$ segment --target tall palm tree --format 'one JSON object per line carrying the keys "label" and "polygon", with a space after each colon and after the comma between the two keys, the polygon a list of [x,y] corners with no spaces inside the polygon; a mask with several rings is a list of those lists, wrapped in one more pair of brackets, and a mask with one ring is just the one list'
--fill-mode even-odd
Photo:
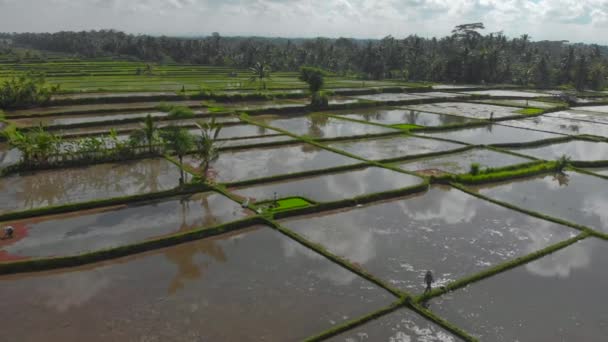
{"label": "tall palm tree", "polygon": [[222,128],[222,124],[217,122],[215,117],[213,117],[208,121],[199,121],[196,125],[200,131],[200,136],[197,137],[196,144],[197,156],[200,160],[201,177],[205,180],[207,179],[208,171],[211,163],[219,158],[219,150],[216,141]]}
{"label": "tall palm tree", "polygon": [[139,129],[132,133],[130,138],[138,144],[146,144],[148,148],[148,153],[153,153],[153,144],[159,140],[159,130],[157,125],[149,113],[143,120]]}
{"label": "tall palm tree", "polygon": [[251,82],[257,83],[262,85],[262,89],[266,90],[266,81],[271,79],[271,69],[269,65],[264,62],[258,62],[252,67],[250,67],[251,74],[249,80]]}
{"label": "tall palm tree", "polygon": [[194,141],[193,137],[187,129],[182,128],[175,126],[169,126],[167,129],[162,131],[162,136],[168,150],[169,150],[176,154],[178,157],[180,169],[180,185],[184,183],[185,179],[185,175],[183,169],[183,157],[194,148]]}

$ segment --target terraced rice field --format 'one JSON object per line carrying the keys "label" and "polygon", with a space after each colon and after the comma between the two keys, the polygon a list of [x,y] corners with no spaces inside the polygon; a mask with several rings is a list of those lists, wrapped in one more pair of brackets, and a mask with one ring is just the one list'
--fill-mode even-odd
{"label": "terraced rice field", "polygon": [[[65,62],[0,66],[0,78],[9,77],[23,67],[47,72],[51,82],[61,84],[66,93],[55,98],[78,100],[83,104],[32,108],[7,112],[8,122],[29,129],[43,122],[68,141],[94,136],[109,139],[106,132],[115,129],[121,142],[141,126],[141,118],[151,113],[160,130],[175,123],[198,135],[194,124],[220,111],[219,156],[211,162],[208,174],[202,175],[200,155],[191,150],[182,160],[170,150],[128,160],[47,165],[46,169],[24,169],[23,151],[5,141],[0,144],[0,226],[13,226],[13,237],[0,239],[0,312],[11,313],[2,334],[16,341],[45,340],[322,341],[605,341],[607,317],[601,298],[608,281],[605,271],[608,249],[608,171],[606,106],[580,107],[552,113],[520,114],[522,108],[552,109],[551,105],[530,98],[546,95],[530,91],[483,89],[465,93],[490,95],[486,103],[462,101],[462,86],[437,86],[435,93],[377,93],[381,87],[396,84],[329,77],[329,88],[373,88],[374,95],[336,97],[328,108],[314,112],[306,106],[309,99],[242,101],[202,105],[201,101],[172,101],[197,110],[197,118],[170,120],[155,109],[161,101],[156,99],[182,89],[193,94],[204,88],[247,94],[256,91],[243,70],[183,65],[155,66],[153,75],[136,75],[139,62]],[[268,86],[275,92],[290,91],[297,94],[305,87],[293,73],[276,73]],[[428,270],[433,274],[432,290],[427,291],[424,276]],[[63,161],[69,153],[64,147],[56,158]],[[150,100],[125,102],[131,96]]]}

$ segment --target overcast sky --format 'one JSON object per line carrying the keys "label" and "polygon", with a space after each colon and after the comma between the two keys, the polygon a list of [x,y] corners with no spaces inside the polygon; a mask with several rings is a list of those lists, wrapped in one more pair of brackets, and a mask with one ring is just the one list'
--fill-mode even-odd
{"label": "overcast sky", "polygon": [[445,36],[457,24],[481,21],[486,25],[486,32],[502,31],[511,38],[528,32],[534,40],[566,40],[608,44],[608,0],[0,0],[0,32],[33,32],[69,30],[115,29],[133,33],[176,35],[206,35],[216,31],[223,35],[249,35],[295,37],[313,37],[320,36],[333,37],[380,38],[389,34],[399,38],[415,33],[422,36]]}

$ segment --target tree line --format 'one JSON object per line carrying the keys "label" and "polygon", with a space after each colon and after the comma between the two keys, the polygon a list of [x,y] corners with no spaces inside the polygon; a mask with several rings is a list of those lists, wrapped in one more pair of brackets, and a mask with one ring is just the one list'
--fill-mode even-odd
{"label": "tree line", "polygon": [[355,76],[367,79],[383,79],[390,78],[417,81],[472,83],[509,83],[543,87],[568,86],[580,89],[603,89],[608,75],[607,47],[590,44],[571,44],[566,41],[532,41],[528,35],[508,39],[502,32],[483,33],[484,26],[481,22],[456,26],[449,35],[439,38],[424,38],[413,34],[401,40],[390,36],[378,40],[364,40],[344,38],[332,39],[326,38],[300,39],[246,37],[223,37],[217,33],[202,38],[157,37],[145,35],[134,35],[112,30],[73,32],[0,34],[0,40],[10,41],[15,45],[88,57],[121,56],[138,60],[165,63],[187,63],[244,68],[251,68],[262,62],[268,64],[273,71],[295,71],[304,65],[314,66],[343,75]]}

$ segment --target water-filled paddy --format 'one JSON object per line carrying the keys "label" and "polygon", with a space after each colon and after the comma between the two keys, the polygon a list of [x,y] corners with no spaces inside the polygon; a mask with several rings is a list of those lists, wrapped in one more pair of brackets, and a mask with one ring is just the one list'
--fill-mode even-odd
{"label": "water-filled paddy", "polygon": [[499,342],[516,341],[605,341],[608,331],[608,313],[602,298],[608,283],[608,278],[605,271],[608,266],[608,245],[605,241],[589,238],[525,265],[505,272],[432,300],[430,309],[449,321],[478,337],[480,341],[495,341]]}
{"label": "water-filled paddy", "polygon": [[[359,163],[360,161],[307,144],[237,151],[225,151],[221,153],[219,159],[213,163],[211,169],[212,177],[218,182],[230,182],[251,179],[268,177],[283,174],[314,170]],[[199,163],[193,156],[184,160],[194,167],[198,167]]]}
{"label": "water-filled paddy", "polygon": [[592,106],[574,107],[571,109],[575,110],[588,111],[602,113],[608,113],[608,105],[602,105],[600,106]]}
{"label": "water-filled paddy", "polygon": [[131,119],[144,118],[149,115],[155,118],[167,117],[168,113],[155,111],[153,112],[133,112],[127,113],[107,114],[103,115],[97,114],[69,115],[48,116],[31,118],[17,119],[12,120],[18,127],[26,127],[37,126],[41,124],[45,126],[52,126],[99,122],[100,123],[107,121]]}
{"label": "water-filled paddy", "polygon": [[482,186],[474,188],[478,192],[491,198],[506,202],[516,206],[603,231],[608,233],[608,194],[605,190],[608,185],[608,180],[601,178],[574,172],[567,172],[563,174],[541,176],[499,184]]}
{"label": "water-filled paddy", "polygon": [[53,95],[52,98],[53,100],[60,99],[90,99],[128,97],[138,97],[151,96],[149,97],[158,96],[173,96],[177,94],[174,92],[131,92],[103,93],[99,93],[90,92],[86,93],[67,94]]}
{"label": "water-filled paddy", "polygon": [[276,136],[268,136],[249,138],[237,139],[218,141],[217,144],[220,147],[249,146],[259,144],[263,144],[277,142],[290,141],[294,140],[293,138],[288,136],[282,135],[278,135]]}
{"label": "water-filled paddy", "polygon": [[69,270],[0,278],[0,306],[4,312],[10,312],[15,324],[6,325],[3,329],[4,336],[10,336],[16,340],[143,341],[153,338],[163,340],[243,341],[248,340],[298,341],[349,320],[386,306],[396,299],[387,292],[349,272],[301,245],[264,226],[184,244],[120,260]]}
{"label": "water-filled paddy", "polygon": [[532,160],[508,154],[485,149],[474,149],[460,153],[442,156],[421,159],[397,165],[401,169],[423,173],[432,172],[436,170],[443,172],[457,174],[464,173],[468,173],[472,164],[475,163],[479,164],[482,169],[490,167],[496,168],[529,162]]}
{"label": "water-filled paddy", "polygon": [[414,155],[446,151],[462,148],[463,145],[447,142],[421,138],[400,136],[400,137],[376,139],[355,140],[351,141],[331,143],[327,145],[339,149],[366,159],[375,160],[379,160],[396,158]]}
{"label": "water-filled paddy", "polygon": [[72,255],[141,242],[154,237],[206,227],[240,219],[252,213],[235,202],[217,193],[209,192],[149,203],[126,205],[110,208],[22,220],[10,223],[17,231],[15,239],[0,242],[0,260],[30,257],[40,257]]}
{"label": "water-filled paddy", "polygon": [[396,287],[418,293],[424,291],[423,278],[426,270],[432,270],[439,286],[566,239],[575,234],[572,229],[535,218],[501,207],[454,189],[434,187],[426,193],[411,196],[407,198],[368,205],[357,209],[330,212],[282,220],[281,224],[293,230],[311,240],[324,246],[331,252],[347,259]]}
{"label": "water-filled paddy", "polygon": [[439,92],[435,91],[436,92],[434,92],[412,93],[412,94],[425,96],[429,97],[440,98],[444,98],[463,97],[467,97],[469,96],[459,93],[443,92]]}
{"label": "water-filled paddy", "polygon": [[482,119],[499,118],[508,116],[519,115],[516,113],[520,108],[475,103],[457,102],[446,102],[444,103],[440,103],[416,105],[411,105],[406,108],[416,109],[414,110],[446,114],[458,115],[471,118]]}
{"label": "water-filled paddy", "polygon": [[79,202],[168,190],[178,185],[179,175],[179,169],[173,164],[161,158],[114,163],[98,164],[89,166],[32,172],[15,175],[0,177],[0,213]]}
{"label": "water-filled paddy", "polygon": [[535,100],[521,99],[489,99],[485,100],[478,100],[477,102],[492,104],[509,106],[528,107],[539,108],[544,109],[553,108],[560,105],[560,103],[539,101]]}
{"label": "water-filled paddy", "polygon": [[341,116],[352,119],[376,123],[388,125],[401,124],[409,124],[421,126],[439,126],[455,124],[459,124],[476,120],[459,116],[422,112],[414,110],[402,108],[395,108],[393,109],[382,109],[360,110],[336,113]]}
{"label": "water-filled paddy", "polygon": [[21,154],[19,150],[15,148],[11,148],[8,143],[0,142],[0,168],[1,168],[18,163],[21,157]]}
{"label": "water-filled paddy", "polygon": [[235,194],[258,201],[273,199],[275,191],[279,198],[298,196],[321,202],[352,198],[357,196],[404,188],[422,183],[422,178],[382,168],[371,167],[365,169],[297,179],[274,183],[258,185],[232,190]]}
{"label": "water-filled paddy", "polygon": [[608,168],[588,168],[585,170],[589,171],[594,172],[594,173],[606,176],[608,176]]}
{"label": "water-filled paddy", "polygon": [[533,148],[515,149],[512,151],[522,154],[546,160],[556,160],[565,155],[576,161],[595,161],[608,160],[608,143],[577,140],[561,143],[557,143]]}
{"label": "water-filled paddy", "polygon": [[497,96],[520,97],[525,97],[532,98],[534,97],[549,96],[548,94],[533,92],[526,91],[508,90],[478,90],[474,91],[466,91],[462,93],[473,95],[482,95]]}
{"label": "water-filled paddy", "polygon": [[[92,111],[103,111],[107,110],[112,111],[125,109],[125,111],[130,110],[141,110],[154,109],[160,102],[155,102],[120,103],[106,104],[75,105],[63,106],[56,106],[8,111],[6,113],[8,118],[13,115],[24,115],[41,114],[48,115],[64,113],[74,113]],[[170,102],[166,102],[172,105],[187,106],[200,106],[201,102],[199,101],[172,101]]]}
{"label": "water-filled paddy", "polygon": [[411,100],[424,99],[429,98],[421,94],[399,93],[382,93],[378,94],[366,95],[351,96],[356,99],[376,101],[382,102],[393,101],[404,101]]}
{"label": "water-filled paddy", "polygon": [[470,144],[479,145],[506,144],[530,142],[561,137],[561,135],[538,131],[509,127],[495,124],[491,124],[482,127],[468,128],[430,133],[422,133],[419,135],[453,140]]}
{"label": "water-filled paddy", "polygon": [[604,113],[598,112],[592,112],[583,110],[588,107],[580,107],[581,110],[576,110],[574,107],[572,110],[566,111],[555,112],[546,114],[547,116],[561,118],[566,119],[588,121],[598,123],[608,124],[608,111]]}
{"label": "water-filled paddy", "polygon": [[396,311],[352,329],[328,340],[334,342],[357,342],[368,341],[411,342],[450,342],[461,341],[459,338],[435,324],[420,316],[414,312],[404,308]]}
{"label": "water-filled paddy", "polygon": [[608,125],[583,121],[552,117],[541,116],[522,120],[509,120],[500,122],[500,125],[504,125],[513,127],[526,128],[571,135],[587,134],[608,137]]}
{"label": "water-filled paddy", "polygon": [[261,119],[266,124],[270,126],[285,130],[296,135],[302,135],[317,138],[328,138],[363,135],[378,134],[394,132],[399,132],[398,130],[346,120],[342,120],[330,117],[320,114],[314,114],[310,115],[287,118],[274,117]]}

